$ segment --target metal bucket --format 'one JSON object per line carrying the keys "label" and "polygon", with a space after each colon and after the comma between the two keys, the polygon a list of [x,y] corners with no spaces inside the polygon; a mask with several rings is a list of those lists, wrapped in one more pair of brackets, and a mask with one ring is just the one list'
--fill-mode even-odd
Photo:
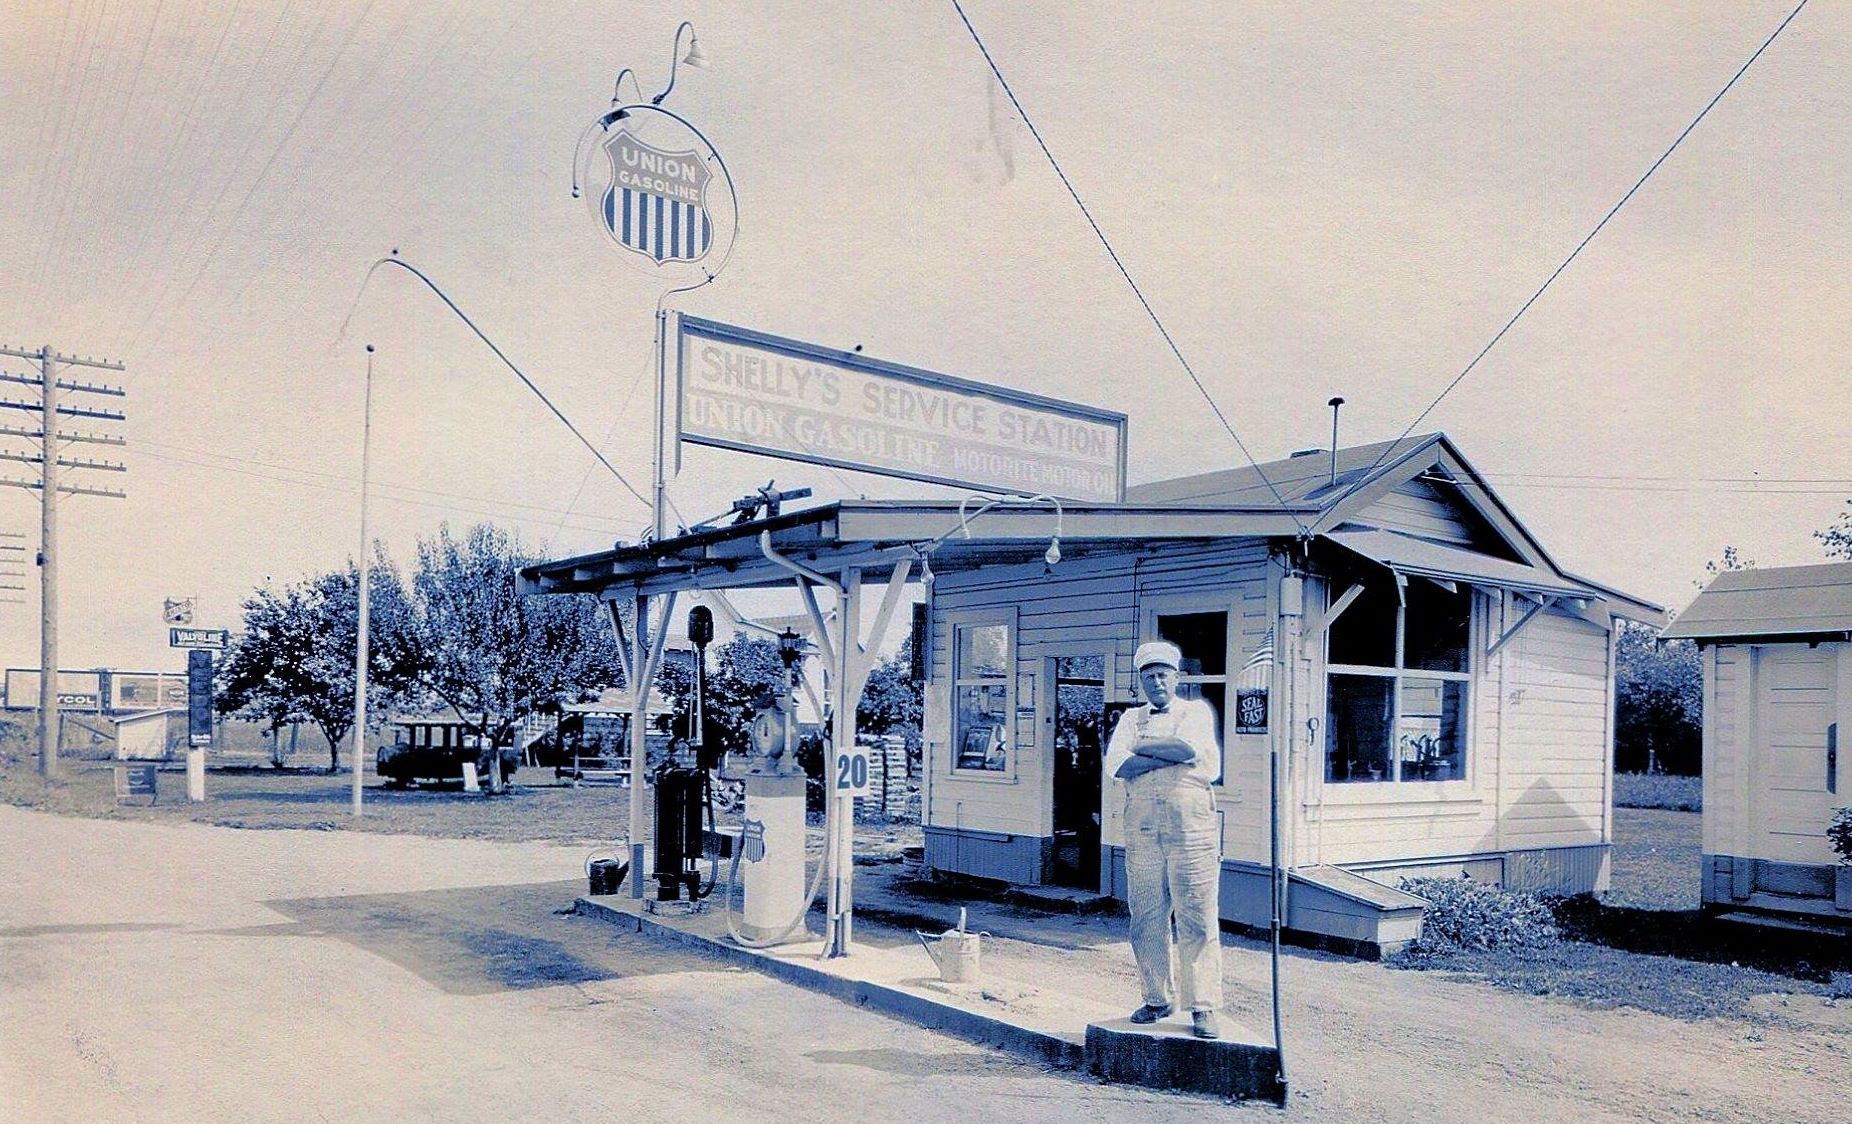
{"label": "metal bucket", "polygon": [[629,869],[629,863],[616,859],[598,859],[590,861],[587,865],[588,881],[588,891],[591,896],[612,895],[617,894],[624,881]]}

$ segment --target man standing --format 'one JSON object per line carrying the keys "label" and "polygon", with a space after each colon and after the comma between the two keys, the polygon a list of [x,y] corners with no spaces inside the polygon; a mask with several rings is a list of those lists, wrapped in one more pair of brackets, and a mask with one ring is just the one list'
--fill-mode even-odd
{"label": "man standing", "polygon": [[1140,644],[1133,659],[1146,705],[1125,711],[1114,730],[1102,765],[1105,773],[1126,782],[1125,852],[1132,944],[1143,984],[1144,1004],[1129,1017],[1134,1024],[1150,1024],[1172,1013],[1172,943],[1179,963],[1178,1001],[1192,1013],[1193,1033],[1200,1038],[1220,1037],[1215,1012],[1222,1000],[1218,896],[1220,869],[1219,825],[1211,786],[1221,777],[1217,714],[1207,701],[1176,697],[1182,651],[1173,643],[1159,641]]}

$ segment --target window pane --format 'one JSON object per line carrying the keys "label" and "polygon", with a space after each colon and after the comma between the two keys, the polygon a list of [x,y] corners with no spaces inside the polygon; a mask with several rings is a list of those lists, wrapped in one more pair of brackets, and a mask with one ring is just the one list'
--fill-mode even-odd
{"label": "window pane", "polygon": [[1388,677],[1333,674],[1328,677],[1328,708],[1326,722],[1327,782],[1335,783],[1393,781],[1389,750],[1394,680]]}
{"label": "window pane", "polygon": [[955,718],[954,742],[957,768],[1001,771],[1006,768],[1007,738],[1006,727],[1007,687],[1003,684],[957,687],[954,692]]}
{"label": "window pane", "polygon": [[1463,672],[1468,670],[1467,659],[1471,613],[1471,588],[1461,584],[1453,594],[1426,579],[1412,579],[1408,585],[1404,646],[1406,668],[1419,670]]}
{"label": "window pane", "polygon": [[[1373,575],[1363,581],[1366,590],[1345,609],[1328,630],[1328,661],[1334,663],[1388,668],[1395,666],[1395,639],[1398,604],[1393,579]],[[1331,600],[1335,601],[1348,590],[1355,580],[1339,577],[1331,583]]]}
{"label": "window pane", "polygon": [[958,627],[957,667],[956,674],[959,679],[1008,675],[1008,627],[1001,623]]}
{"label": "window pane", "polygon": [[1397,737],[1397,754],[1403,780],[1430,781],[1464,778],[1465,681],[1412,677],[1403,679],[1402,716]]}
{"label": "window pane", "polygon": [[1104,655],[1058,657],[1056,661],[1056,675],[1059,682],[1095,685],[1104,685],[1105,663]]}
{"label": "window pane", "polygon": [[1226,673],[1227,625],[1228,613],[1224,611],[1159,615],[1156,622],[1158,637],[1178,645],[1183,655],[1183,674],[1220,676]]}

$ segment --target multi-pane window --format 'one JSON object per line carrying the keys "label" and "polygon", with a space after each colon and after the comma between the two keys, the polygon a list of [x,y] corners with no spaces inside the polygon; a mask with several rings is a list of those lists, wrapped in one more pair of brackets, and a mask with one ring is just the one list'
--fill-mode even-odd
{"label": "multi-pane window", "polygon": [[1182,666],[1179,670],[1179,697],[1204,699],[1213,706],[1219,724],[1226,721],[1227,682],[1228,610],[1156,613],[1155,630],[1159,638],[1177,644],[1182,654]]}
{"label": "multi-pane window", "polygon": [[1007,771],[1010,742],[1008,731],[1010,677],[1012,658],[1010,625],[999,623],[953,624],[953,742],[954,762],[956,769],[1000,772]]}
{"label": "multi-pane window", "polygon": [[1338,578],[1331,583],[1333,600],[1358,581],[1365,589],[1327,630],[1326,781],[1332,783],[1438,781],[1465,779],[1472,591],[1467,585],[1410,577],[1399,600],[1393,578],[1371,574],[1358,578]]}

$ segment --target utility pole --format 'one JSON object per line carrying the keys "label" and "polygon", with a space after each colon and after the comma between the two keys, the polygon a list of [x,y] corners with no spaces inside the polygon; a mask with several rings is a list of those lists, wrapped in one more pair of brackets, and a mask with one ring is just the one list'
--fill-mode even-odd
{"label": "utility pole", "polygon": [[82,442],[121,445],[126,442],[119,436],[68,433],[59,429],[62,416],[121,422],[126,416],[118,411],[80,407],[60,408],[59,391],[125,397],[124,388],[59,380],[56,368],[73,366],[122,371],[123,363],[59,354],[49,346],[28,350],[0,346],[0,356],[39,361],[36,377],[0,371],[0,381],[39,388],[39,402],[0,399],[0,408],[39,414],[39,429],[0,425],[0,435],[38,441],[37,455],[0,451],[0,459],[39,465],[39,480],[0,477],[0,485],[40,490],[41,496],[41,543],[38,559],[41,570],[41,650],[39,720],[39,770],[47,778],[57,776],[61,723],[58,693],[58,499],[61,494],[83,494],[122,498],[127,494],[119,490],[64,484],[59,480],[61,468],[126,472],[123,463],[63,458],[60,443]]}

